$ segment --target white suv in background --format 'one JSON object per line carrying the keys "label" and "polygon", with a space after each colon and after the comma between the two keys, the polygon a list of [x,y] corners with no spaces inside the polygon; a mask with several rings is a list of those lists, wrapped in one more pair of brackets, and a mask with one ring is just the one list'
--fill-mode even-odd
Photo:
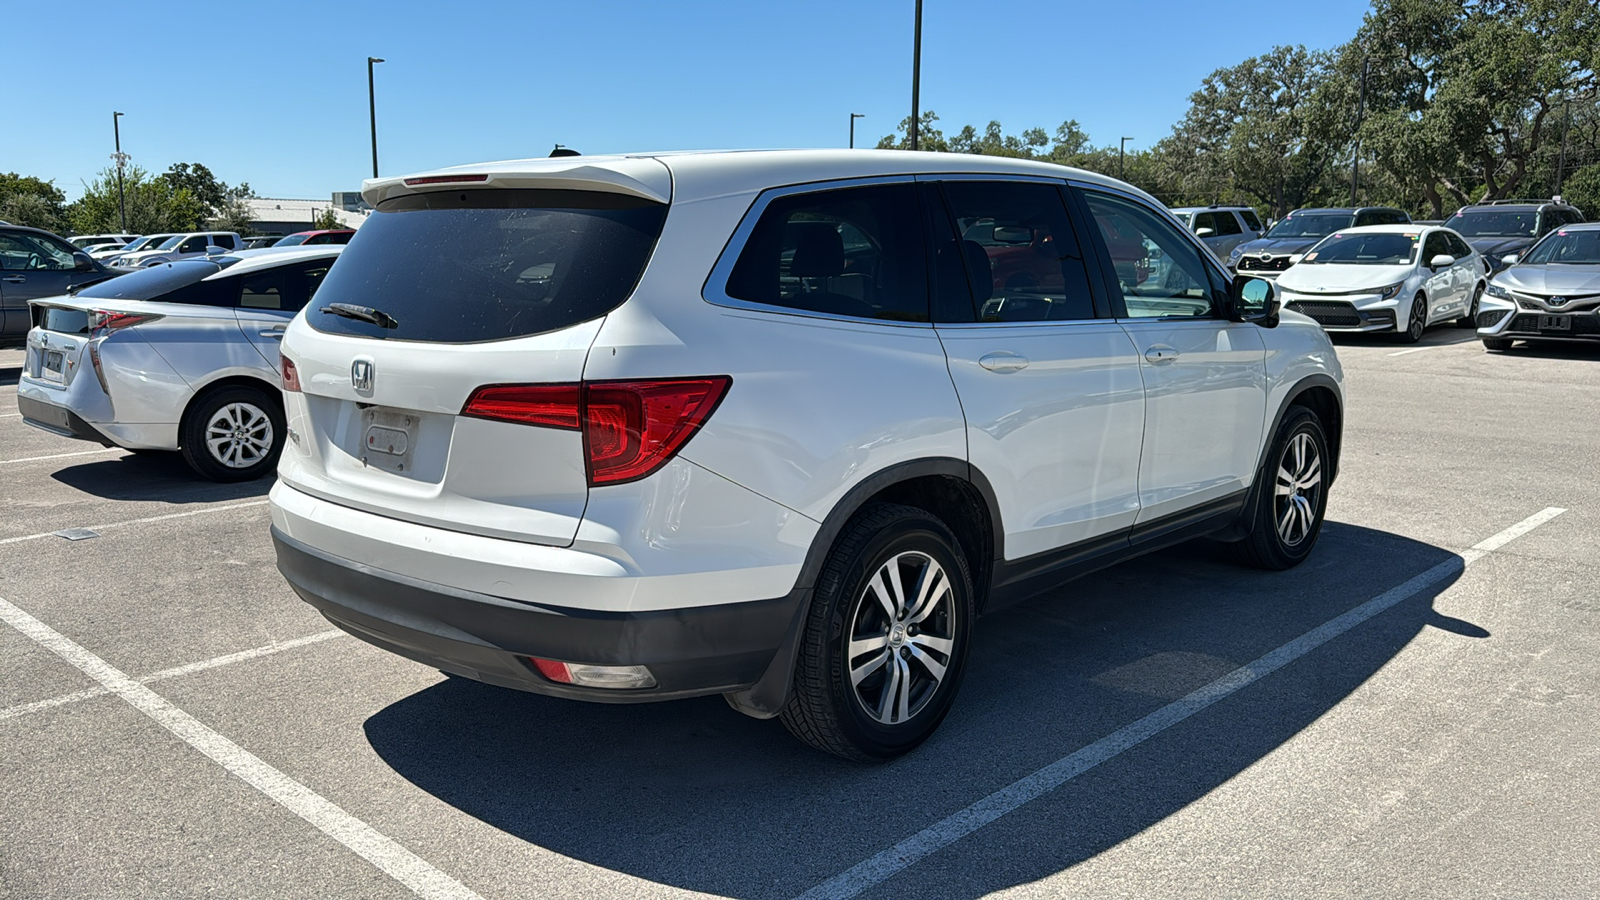
{"label": "white suv in background", "polygon": [[1262,236],[1264,229],[1254,209],[1247,207],[1214,206],[1173,208],[1171,212],[1182,222],[1216,254],[1219,260],[1226,260],[1234,248],[1245,242],[1256,240]]}
{"label": "white suv in background", "polygon": [[1030,161],[908,152],[764,151],[509,161],[367,182],[364,196],[376,209],[281,344],[289,438],[270,499],[279,567],[298,594],[351,634],[403,656],[489,683],[586,701],[637,702],[718,693],[747,715],[780,718],[803,741],[852,759],[892,758],[925,740],[952,706],[978,615],[1125,558],[1205,534],[1235,543],[1245,562],[1280,570],[1304,561],[1316,541],[1338,457],[1344,403],[1338,361],[1321,327],[1277,306],[1270,283],[1231,275],[1148,195],[1100,175]]}
{"label": "white suv in background", "polygon": [[153,248],[124,254],[116,258],[114,266],[134,268],[157,265],[182,259],[196,258],[244,249],[244,240],[235,232],[193,232],[183,234],[175,234]]}

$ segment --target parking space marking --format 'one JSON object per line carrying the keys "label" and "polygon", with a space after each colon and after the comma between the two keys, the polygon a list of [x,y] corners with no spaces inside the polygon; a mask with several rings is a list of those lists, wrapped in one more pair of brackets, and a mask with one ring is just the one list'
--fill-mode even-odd
{"label": "parking space marking", "polygon": [[1099,765],[1274,672],[1386,610],[1457,573],[1469,565],[1562,514],[1566,509],[1549,507],[1358,606],[1220,678],[1097,741],[1039,769],[805,892],[798,900],[848,899],[886,880],[933,853],[978,830]]}
{"label": "parking space marking", "polygon": [[122,447],[111,447],[92,450],[6,460],[0,460],[0,465],[34,462],[114,452],[124,452]]}
{"label": "parking space marking", "polygon": [[186,713],[161,696],[13,604],[0,597],[0,619],[69,663],[99,684],[246,783],[311,824],[423,898],[482,900],[480,895],[357,818]]}
{"label": "parking space marking", "polygon": [[[156,672],[137,679],[140,683],[145,684],[233,664],[313,644],[343,636],[344,632],[337,629],[329,630],[286,641],[274,643]],[[25,715],[113,693],[109,688],[98,686],[92,688],[0,710],[0,721]]]}
{"label": "parking space marking", "polygon": [[[160,515],[98,525],[88,526],[91,530],[102,532],[108,529],[163,521],[231,510],[261,506],[267,504],[268,499],[257,500]],[[0,546],[57,536],[55,531],[0,539]]]}
{"label": "parking space marking", "polygon": [[1388,356],[1393,357],[1444,347],[1448,347],[1477,342],[1478,338],[1474,337],[1462,340],[1411,348],[1387,354]]}
{"label": "parking space marking", "polygon": [[21,416],[20,412],[16,413],[0,413],[0,417],[19,417]]}

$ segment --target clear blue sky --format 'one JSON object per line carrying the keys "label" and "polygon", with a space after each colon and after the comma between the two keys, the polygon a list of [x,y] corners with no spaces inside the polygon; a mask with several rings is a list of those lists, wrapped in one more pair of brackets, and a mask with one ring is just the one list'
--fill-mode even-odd
{"label": "clear blue sky", "polygon": [[[112,110],[122,110],[123,150],[155,173],[177,162],[202,162],[227,183],[248,182],[263,197],[325,198],[333,190],[356,190],[370,169],[365,58],[387,58],[377,69],[379,151],[384,175],[487,160],[546,155],[556,141],[588,153],[656,149],[845,146],[850,112],[859,112],[857,144],[870,146],[908,114],[913,0],[586,2],[223,2],[145,7],[118,3],[6,3],[0,72],[6,98],[0,113],[0,169],[49,178],[74,198],[112,153]],[[1008,133],[1076,118],[1100,146],[1131,135],[1130,147],[1146,147],[1168,134],[1206,73],[1285,43],[1326,49],[1350,39],[1368,8],[1367,0],[1226,0],[1139,0],[1028,2],[925,0],[921,107],[936,110],[947,133],[998,118]]]}

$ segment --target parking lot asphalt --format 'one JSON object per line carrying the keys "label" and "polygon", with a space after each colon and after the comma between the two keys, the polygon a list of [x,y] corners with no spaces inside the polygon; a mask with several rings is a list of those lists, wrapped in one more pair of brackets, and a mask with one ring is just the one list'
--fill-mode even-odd
{"label": "parking lot asphalt", "polygon": [[[1137,559],[981,620],[961,697],[930,743],[895,763],[865,767],[820,754],[713,698],[640,706],[603,706],[548,699],[445,676],[337,633],[282,583],[267,535],[266,482],[224,487],[193,481],[180,460],[101,449],[27,428],[14,413],[19,351],[0,352],[0,897],[650,897],[698,893],[723,896],[1450,897],[1600,896],[1600,741],[1600,478],[1600,347],[1487,354],[1469,332],[1437,328],[1418,347],[1340,338],[1349,401],[1343,458],[1322,539],[1308,563],[1286,574],[1237,568],[1220,546],[1202,540]],[[51,532],[89,526],[100,536],[72,542]]]}

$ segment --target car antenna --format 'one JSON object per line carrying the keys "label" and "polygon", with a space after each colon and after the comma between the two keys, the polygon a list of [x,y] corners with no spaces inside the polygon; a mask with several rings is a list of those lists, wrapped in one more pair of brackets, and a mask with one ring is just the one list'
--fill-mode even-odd
{"label": "car antenna", "polygon": [[549,154],[549,158],[581,156],[580,152],[557,143]]}

